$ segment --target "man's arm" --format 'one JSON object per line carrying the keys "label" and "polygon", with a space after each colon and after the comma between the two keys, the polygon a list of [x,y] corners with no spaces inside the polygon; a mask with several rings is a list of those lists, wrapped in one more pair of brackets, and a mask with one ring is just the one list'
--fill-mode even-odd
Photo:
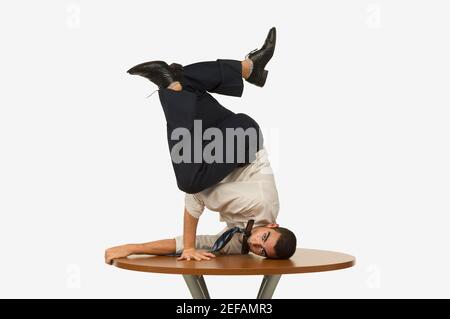
{"label": "man's arm", "polygon": [[215,256],[214,254],[204,251],[196,250],[196,232],[198,224],[199,219],[192,216],[186,208],[184,210],[183,244],[184,248],[182,254],[177,260],[198,260],[196,261],[205,260],[210,260],[210,258],[214,258]]}
{"label": "man's arm", "polygon": [[190,214],[188,210],[185,207],[184,212],[184,219],[183,238],[183,242],[184,250],[189,249],[195,248],[196,246],[196,232],[198,224],[199,218],[196,218]]}
{"label": "man's arm", "polygon": [[128,244],[114,247],[110,248],[105,251],[105,262],[111,265],[114,259],[126,257],[130,255],[137,254],[163,255],[174,254],[176,249],[176,244],[174,239],[166,239],[146,243],[138,244]]}

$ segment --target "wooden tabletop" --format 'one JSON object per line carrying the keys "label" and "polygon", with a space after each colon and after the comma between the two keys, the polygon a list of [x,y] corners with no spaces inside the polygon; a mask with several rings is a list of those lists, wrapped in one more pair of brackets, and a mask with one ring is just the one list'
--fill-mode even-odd
{"label": "wooden tabletop", "polygon": [[253,254],[243,255],[239,255],[219,256],[208,261],[177,261],[177,257],[161,256],[131,256],[127,258],[116,259],[113,264],[117,267],[129,270],[145,272],[173,274],[204,275],[267,275],[286,274],[318,272],[336,270],[352,267],[355,263],[355,257],[347,254],[337,252],[320,250],[298,248],[295,253],[290,259],[284,260],[273,260],[264,258]]}

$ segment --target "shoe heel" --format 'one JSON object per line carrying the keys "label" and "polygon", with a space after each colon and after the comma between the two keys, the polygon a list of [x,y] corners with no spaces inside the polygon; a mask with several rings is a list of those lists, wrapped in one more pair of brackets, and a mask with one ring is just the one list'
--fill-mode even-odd
{"label": "shoe heel", "polygon": [[262,72],[260,80],[258,84],[261,87],[263,87],[266,81],[268,75],[268,71],[267,70],[263,70],[263,72]]}
{"label": "shoe heel", "polygon": [[180,81],[182,77],[183,71],[183,66],[181,64],[175,63],[173,63],[169,66],[172,70],[174,75],[174,79],[177,81]]}
{"label": "shoe heel", "polygon": [[170,63],[170,67],[174,70],[181,72],[183,70],[183,66],[180,64],[176,63],[172,63],[171,65]]}

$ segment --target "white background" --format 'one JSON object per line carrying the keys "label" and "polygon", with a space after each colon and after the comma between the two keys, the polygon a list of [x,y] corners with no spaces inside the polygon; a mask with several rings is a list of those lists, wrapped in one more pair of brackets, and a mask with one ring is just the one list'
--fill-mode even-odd
{"label": "white background", "polygon": [[[261,46],[270,27],[277,26],[278,33],[276,53],[268,65],[269,77],[264,89],[246,83],[243,98],[216,96],[220,102],[234,111],[247,113],[256,119],[264,130],[282,205],[278,222],[296,231],[302,247],[342,251],[355,255],[358,263],[354,268],[335,272],[283,276],[274,298],[357,297],[449,297],[449,258],[450,169],[449,135],[450,26],[448,1],[226,1],[12,1],[0,3],[1,60],[0,65],[0,297],[113,298],[190,298],[181,276],[129,272],[103,264],[104,249],[113,245],[174,237],[182,232],[183,193],[177,189],[166,141],[164,116],[157,95],[146,98],[157,87],[145,79],[125,73],[134,64],[157,59],[184,64],[220,58],[241,59],[250,51]],[[253,298],[257,293],[260,277],[205,277],[214,298]],[[199,233],[215,233],[223,228],[216,213],[205,213],[200,222]]]}

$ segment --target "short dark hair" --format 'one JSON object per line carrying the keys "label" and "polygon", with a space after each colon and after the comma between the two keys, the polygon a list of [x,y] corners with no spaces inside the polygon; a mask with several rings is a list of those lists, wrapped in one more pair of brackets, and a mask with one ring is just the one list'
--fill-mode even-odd
{"label": "short dark hair", "polygon": [[297,245],[297,240],[295,234],[287,228],[277,227],[273,229],[281,234],[274,247],[276,256],[271,258],[276,259],[287,259],[291,257],[295,253]]}

